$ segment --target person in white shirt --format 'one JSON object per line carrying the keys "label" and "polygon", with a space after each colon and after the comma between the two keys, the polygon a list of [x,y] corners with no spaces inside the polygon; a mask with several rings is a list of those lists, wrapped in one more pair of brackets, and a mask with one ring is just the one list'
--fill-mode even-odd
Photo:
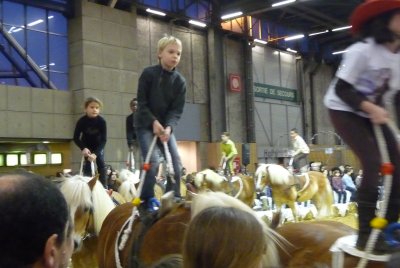
{"label": "person in white shirt", "polygon": [[[329,87],[324,99],[325,106],[329,109],[329,114],[335,130],[360,160],[364,174],[357,194],[358,216],[358,224],[359,228],[356,246],[359,250],[364,250],[372,229],[370,223],[376,217],[375,212],[382,159],[374,131],[374,125],[382,131],[391,163],[394,167],[392,188],[388,190],[389,200],[386,219],[389,224],[398,222],[400,209],[400,153],[395,133],[390,129],[388,124],[392,120],[398,123],[400,112],[400,24],[400,0],[367,0],[355,9],[350,18],[353,34],[360,40],[349,47],[346,52],[333,80]],[[399,250],[386,243],[385,239],[381,234],[376,242],[373,252],[378,254],[389,253]]]}
{"label": "person in white shirt", "polygon": [[298,133],[297,129],[293,128],[290,132],[291,139],[294,152],[292,153],[293,161],[292,165],[294,171],[304,171],[306,170],[301,170],[303,166],[308,166],[308,155],[310,152],[310,150],[308,146],[304,140]]}

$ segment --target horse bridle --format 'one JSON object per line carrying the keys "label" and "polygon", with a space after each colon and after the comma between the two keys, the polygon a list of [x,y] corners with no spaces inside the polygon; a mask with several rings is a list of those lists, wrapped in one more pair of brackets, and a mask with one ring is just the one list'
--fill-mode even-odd
{"label": "horse bridle", "polygon": [[85,241],[85,240],[90,238],[96,235],[94,233],[89,231],[90,222],[94,217],[93,209],[92,205],[89,209],[89,216],[86,222],[85,227],[85,231],[81,237],[81,241]]}

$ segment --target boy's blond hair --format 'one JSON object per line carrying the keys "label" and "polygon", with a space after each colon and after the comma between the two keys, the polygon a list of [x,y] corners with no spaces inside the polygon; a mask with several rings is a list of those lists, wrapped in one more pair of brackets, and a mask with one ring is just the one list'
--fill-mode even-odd
{"label": "boy's blond hair", "polygon": [[165,36],[158,41],[157,55],[161,53],[166,47],[167,46],[171,44],[176,44],[180,46],[182,49],[182,44],[181,40],[173,36],[165,34]]}
{"label": "boy's blond hair", "polygon": [[101,109],[103,106],[103,104],[98,98],[94,97],[89,97],[87,98],[86,99],[84,103],[84,108],[87,108],[90,103],[95,102],[100,106]]}

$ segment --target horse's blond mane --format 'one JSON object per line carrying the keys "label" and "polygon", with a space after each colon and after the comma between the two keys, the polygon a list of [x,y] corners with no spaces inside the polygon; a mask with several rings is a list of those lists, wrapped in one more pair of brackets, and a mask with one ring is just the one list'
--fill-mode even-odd
{"label": "horse's blond mane", "polygon": [[196,187],[199,188],[200,188],[204,180],[205,179],[210,182],[215,186],[222,184],[220,183],[224,181],[224,177],[220,176],[219,174],[215,172],[210,169],[206,169],[202,171],[197,173],[195,176],[194,182]]}
{"label": "horse's blond mane", "polygon": [[267,251],[264,257],[264,263],[265,267],[280,267],[279,255],[277,251],[277,246],[283,248],[290,244],[287,240],[273,230],[249,207],[245,204],[239,200],[224,193],[220,192],[206,192],[197,195],[194,199],[191,206],[191,217],[193,218],[198,214],[205,209],[212,207],[233,207],[242,210],[251,214],[256,218],[261,225],[265,236],[265,240],[267,244]]}
{"label": "horse's blond mane", "polygon": [[61,185],[60,189],[64,196],[70,208],[70,213],[73,220],[76,211],[78,207],[84,207],[93,209],[93,213],[95,229],[96,234],[99,234],[101,226],[104,220],[107,215],[115,206],[110,197],[109,197],[101,183],[97,181],[92,191],[90,189],[88,183],[91,179],[90,177],[85,177],[80,175],[76,175],[65,179],[65,180]]}
{"label": "horse's blond mane", "polygon": [[64,178],[61,184],[60,189],[66,200],[69,207],[71,217],[73,220],[76,211],[79,207],[88,208],[93,208],[93,202],[92,202],[90,189],[88,185],[88,182],[90,178],[86,177],[78,176],[74,176],[72,177],[68,177]]}
{"label": "horse's blond mane", "polygon": [[257,169],[255,175],[258,179],[259,176],[269,176],[269,181],[270,179],[271,184],[288,184],[290,181],[290,177],[291,175],[289,171],[280,165],[276,164],[261,164]]}
{"label": "horse's blond mane", "polygon": [[111,198],[106,191],[102,185],[99,181],[95,181],[97,182],[92,190],[93,208],[94,223],[95,231],[95,233],[98,235],[100,231],[102,225],[106,217],[116,205],[113,202]]}

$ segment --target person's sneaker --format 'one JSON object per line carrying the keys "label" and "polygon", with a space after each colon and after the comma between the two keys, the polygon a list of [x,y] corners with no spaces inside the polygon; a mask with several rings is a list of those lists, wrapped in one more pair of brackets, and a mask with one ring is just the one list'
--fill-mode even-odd
{"label": "person's sneaker", "polygon": [[152,198],[150,198],[147,202],[147,206],[149,211],[152,212],[157,211],[160,207],[160,203],[158,199],[154,197]]}

